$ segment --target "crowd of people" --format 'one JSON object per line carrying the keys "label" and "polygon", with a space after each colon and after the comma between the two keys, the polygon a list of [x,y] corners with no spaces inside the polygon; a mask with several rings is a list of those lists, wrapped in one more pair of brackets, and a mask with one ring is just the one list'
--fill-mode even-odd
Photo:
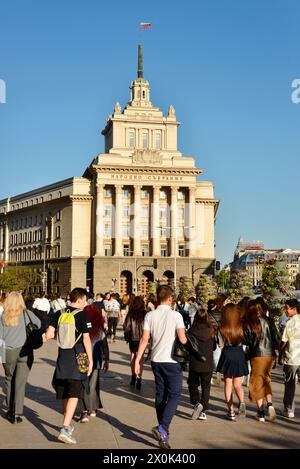
{"label": "crowd of people", "polygon": [[[75,288],[64,300],[58,295],[50,299],[42,291],[38,298],[24,297],[18,292],[12,292],[0,298],[0,326],[1,356],[5,374],[4,389],[4,417],[11,423],[18,424],[22,423],[25,392],[28,376],[34,361],[34,350],[47,341],[56,338],[58,346],[58,356],[52,382],[57,398],[62,401],[63,420],[58,439],[66,444],[76,444],[72,422],[78,403],[80,408],[80,422],[85,423],[97,415],[97,410],[102,408],[100,393],[100,370],[108,371],[109,365],[109,344],[116,341],[117,325],[122,324],[125,341],[129,346],[131,378],[129,385],[138,390],[142,388],[143,363],[146,350],[150,359],[156,387],[155,402],[157,425],[151,429],[161,448],[170,448],[170,425],[177,408],[182,391],[183,371],[188,369],[187,385],[192,406],[191,419],[207,420],[209,405],[211,384],[221,385],[223,375],[226,416],[230,421],[246,417],[247,410],[243,384],[247,383],[250,401],[256,405],[258,422],[276,420],[276,411],[272,401],[272,385],[271,372],[277,363],[283,366],[284,385],[283,398],[283,414],[288,420],[295,417],[295,390],[300,368],[300,327],[299,302],[295,299],[286,300],[283,314],[277,327],[263,298],[251,299],[247,297],[237,304],[230,302],[226,295],[221,295],[205,304],[192,296],[186,300],[179,296],[175,297],[170,286],[164,285],[157,288],[157,296],[121,295],[114,292],[100,293],[94,297],[82,288]],[[237,406],[234,405],[233,390],[237,399]]]}

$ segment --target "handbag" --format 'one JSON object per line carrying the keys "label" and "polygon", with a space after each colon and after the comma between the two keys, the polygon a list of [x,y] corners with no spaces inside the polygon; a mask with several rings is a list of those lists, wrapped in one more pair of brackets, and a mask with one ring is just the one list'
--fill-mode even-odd
{"label": "handbag", "polygon": [[177,336],[174,342],[171,358],[172,356],[172,359],[179,363],[185,363],[189,361],[189,353],[183,344],[181,344]]}
{"label": "handbag", "polygon": [[79,372],[83,374],[87,374],[89,369],[89,361],[88,356],[86,352],[80,352],[76,353],[76,359]]}
{"label": "handbag", "polygon": [[[32,321],[27,311],[25,310],[23,315],[25,326],[27,340],[26,338],[26,345],[33,349],[38,349],[43,345],[43,341],[41,329],[35,324]],[[26,314],[29,321],[26,325],[25,315]]]}

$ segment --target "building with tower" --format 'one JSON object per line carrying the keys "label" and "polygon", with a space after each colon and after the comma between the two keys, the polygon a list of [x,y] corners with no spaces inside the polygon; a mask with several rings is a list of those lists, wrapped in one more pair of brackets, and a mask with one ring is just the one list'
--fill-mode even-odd
{"label": "building with tower", "polygon": [[219,201],[215,199],[212,182],[197,180],[203,170],[196,167],[192,157],[182,155],[177,146],[177,134],[179,125],[173,105],[169,107],[166,115],[150,101],[150,83],[144,78],[142,49],[139,45],[138,52],[138,77],[130,84],[130,100],[122,110],[118,101],[102,132],[105,140],[105,151],[97,155],[81,177],[75,177],[0,201],[0,255],[5,263],[28,265],[35,269],[37,281],[33,288],[37,291],[42,288],[41,278],[49,291],[65,293],[75,286],[88,286],[92,292],[114,289],[121,292],[146,291],[148,282],[166,280],[178,282],[181,276],[193,277],[195,282],[202,272],[213,273],[215,264],[215,220]]}

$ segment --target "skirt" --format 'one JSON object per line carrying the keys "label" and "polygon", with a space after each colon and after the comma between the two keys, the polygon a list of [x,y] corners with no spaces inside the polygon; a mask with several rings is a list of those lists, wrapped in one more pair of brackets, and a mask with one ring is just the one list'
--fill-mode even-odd
{"label": "skirt", "polygon": [[129,348],[131,353],[137,353],[139,345],[139,341],[129,341]]}
{"label": "skirt", "polygon": [[221,352],[221,355],[217,367],[216,371],[221,373],[225,376],[234,377],[238,377],[247,376],[249,372],[248,373],[248,368],[244,352],[242,346],[224,346]]}
{"label": "skirt", "polygon": [[252,401],[256,401],[265,397],[269,394],[272,395],[271,380],[271,371],[273,364],[273,360],[274,360],[272,356],[263,356],[259,357],[255,357],[250,360],[251,366],[251,371],[249,383],[249,399]]}

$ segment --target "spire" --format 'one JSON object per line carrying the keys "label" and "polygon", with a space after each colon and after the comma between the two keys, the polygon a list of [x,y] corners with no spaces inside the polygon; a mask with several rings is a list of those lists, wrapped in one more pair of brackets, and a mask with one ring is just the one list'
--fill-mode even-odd
{"label": "spire", "polygon": [[138,46],[138,72],[137,77],[139,78],[143,78],[143,63],[142,50],[142,46],[140,43]]}

